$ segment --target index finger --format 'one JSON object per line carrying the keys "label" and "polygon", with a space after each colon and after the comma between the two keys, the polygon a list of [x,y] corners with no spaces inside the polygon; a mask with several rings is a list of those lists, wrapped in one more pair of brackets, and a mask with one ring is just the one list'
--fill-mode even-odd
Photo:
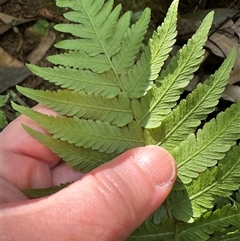
{"label": "index finger", "polygon": [[[12,122],[2,131],[1,136],[1,149],[13,152],[17,154],[21,154],[25,156],[31,157],[35,159],[43,162],[51,168],[55,166],[60,160],[60,158],[46,147],[32,137],[23,129],[22,124],[24,124],[42,133],[46,133],[46,131],[32,120],[24,115],[22,115]],[[57,116],[56,112],[44,106],[39,104],[33,108],[35,110],[45,114],[50,115]]]}

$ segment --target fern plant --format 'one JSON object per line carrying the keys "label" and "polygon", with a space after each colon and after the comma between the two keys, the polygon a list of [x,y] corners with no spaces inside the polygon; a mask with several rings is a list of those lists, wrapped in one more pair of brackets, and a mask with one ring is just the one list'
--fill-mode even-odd
{"label": "fern plant", "polygon": [[[121,4],[113,8],[113,1],[95,0],[56,0],[58,7],[67,7],[73,9],[64,15],[71,23],[57,24],[55,28],[61,32],[73,34],[74,38],[57,43],[56,47],[66,52],[47,58],[56,67],[40,67],[33,65],[27,65],[33,73],[61,87],[58,91],[44,91],[18,87],[21,93],[55,110],[59,115],[55,117],[42,114],[31,109],[13,104],[14,109],[27,115],[47,130],[51,135],[42,134],[26,126],[23,126],[31,135],[49,148],[75,169],[87,172],[130,148],[153,144],[162,146],[171,152],[177,161],[178,171],[178,178],[173,190],[164,204],[138,229],[132,234],[129,240],[199,241],[208,240],[237,240],[239,236],[239,204],[233,193],[239,189],[240,157],[240,148],[236,142],[240,137],[240,102],[236,103],[199,129],[199,125],[216,106],[226,84],[235,59],[234,48],[218,70],[184,99],[177,103],[183,90],[188,84],[203,59],[204,47],[213,18],[213,13],[208,14],[195,34],[170,61],[167,67],[163,69],[164,64],[169,55],[176,38],[177,13],[178,1],[173,0],[163,24],[154,32],[146,47],[143,41],[150,19],[150,9],[145,9],[136,23],[130,24],[131,16],[130,11],[120,16]],[[220,204],[219,197],[230,201]]]}

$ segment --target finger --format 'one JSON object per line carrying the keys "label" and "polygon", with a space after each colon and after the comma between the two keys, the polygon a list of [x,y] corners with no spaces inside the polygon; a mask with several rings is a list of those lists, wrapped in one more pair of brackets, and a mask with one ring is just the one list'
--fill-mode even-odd
{"label": "finger", "polygon": [[1,188],[0,195],[0,201],[1,205],[3,203],[14,202],[19,201],[26,200],[29,198],[23,194],[19,189],[12,184],[0,177]]}
{"label": "finger", "polygon": [[[69,240],[93,241],[101,239],[103,241],[124,240],[155,210],[160,206],[169,193],[172,187],[176,177],[176,167],[172,156],[165,150],[156,146],[146,146],[148,147],[133,149],[117,157],[111,162],[105,164],[86,175],[80,180],[76,182],[54,195],[41,201],[27,201],[28,205],[22,205],[3,210],[3,223],[2,228],[5,236],[11,241],[14,236],[22,240],[56,240],[60,241]],[[18,228],[14,228],[12,224],[18,222]],[[24,229],[31,224],[31,229]],[[34,229],[34,233],[30,231]]]}
{"label": "finger", "polygon": [[[26,125],[42,133],[46,133],[46,131],[32,120],[25,115],[21,115],[7,126],[1,133],[1,148],[9,151],[31,157],[35,159],[46,163],[49,167],[53,167],[59,162],[60,158],[49,150],[48,148],[40,143],[32,137],[23,129],[22,124]],[[58,115],[54,111],[40,104],[32,108],[39,112],[54,116]]]}
{"label": "finger", "polygon": [[[13,151],[2,150],[1,157],[1,170],[0,174],[2,179],[3,179],[20,190],[22,189],[37,188],[43,188],[51,186],[52,184],[51,172],[48,166],[43,162],[37,160],[31,157],[12,152]],[[10,191],[3,187],[2,191],[4,196]],[[16,197],[12,197],[14,201]]]}
{"label": "finger", "polygon": [[75,170],[70,166],[65,163],[66,162],[61,162],[51,170],[52,180],[52,184],[55,185],[59,185],[63,183],[76,181],[77,180],[81,178],[84,174],[80,172]]}
{"label": "finger", "polygon": [[[1,170],[0,174],[3,181],[9,184],[2,186],[1,200],[4,202],[8,202],[12,201],[21,200],[26,197],[17,189],[41,188],[45,188],[54,185],[58,185],[61,183],[74,181],[78,179],[83,175],[79,172],[72,169],[74,168],[68,166],[64,163],[57,165],[60,159],[58,156],[53,153],[46,147],[33,138],[22,128],[22,123],[42,133],[46,133],[46,131],[25,115],[22,115],[7,126],[1,134],[0,142],[1,140],[1,157],[0,163]],[[33,108],[37,111],[50,115],[56,116],[57,114],[50,109],[41,105],[38,105]],[[9,185],[13,188],[7,188]]]}
{"label": "finger", "polygon": [[[49,170],[61,160],[46,147],[33,138],[23,129],[22,124],[24,124],[34,129],[43,133],[47,132],[32,120],[24,115],[22,115],[9,124],[2,132],[0,138],[0,149],[1,154],[0,165],[1,170],[0,174],[2,179],[14,188],[10,189],[5,185],[2,188],[2,200],[14,201],[17,198],[22,199],[22,197],[16,189],[39,188],[48,187],[52,185],[51,170]],[[50,109],[38,104],[34,109],[40,112],[50,115],[55,115],[57,114]]]}

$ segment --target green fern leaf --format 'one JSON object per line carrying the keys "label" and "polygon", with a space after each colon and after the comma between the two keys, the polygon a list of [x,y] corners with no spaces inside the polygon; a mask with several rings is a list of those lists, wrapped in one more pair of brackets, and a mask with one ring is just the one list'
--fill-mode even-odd
{"label": "green fern leaf", "polygon": [[[64,16],[68,19],[79,23],[84,29],[88,29],[79,39],[62,41],[55,46],[67,49],[74,50],[64,54],[51,56],[47,59],[54,64],[81,69],[88,69],[98,73],[102,73],[112,68],[117,81],[124,92],[124,87],[118,74],[127,68],[131,67],[140,48],[143,36],[146,31],[147,25],[149,21],[150,12],[149,9],[145,10],[142,16],[135,25],[128,29],[127,34],[118,28],[124,26],[124,30],[129,24],[129,14],[121,18],[117,21],[121,7],[119,5],[111,12],[113,1],[104,2],[103,0],[90,9],[91,1],[82,0],[77,3],[70,4],[70,7],[74,7],[74,11],[66,13]],[[58,1],[58,6],[64,6],[69,4],[64,1]],[[60,28],[64,31],[66,31],[67,26],[60,25]],[[129,38],[131,38],[131,44],[129,44]]]}
{"label": "green fern leaf", "polygon": [[213,17],[213,13],[209,13],[203,21],[201,25],[197,31],[184,47],[180,50],[176,56],[171,59],[170,63],[165,71],[162,71],[157,83],[148,93],[145,97],[141,98],[141,101],[133,100],[133,109],[135,113],[136,118],[141,125],[147,128],[155,128],[160,126],[162,120],[166,115],[170,113],[171,108],[175,106],[177,100],[182,92],[183,88],[187,85],[192,78],[194,73],[197,69],[203,58],[204,51],[203,46],[207,38],[208,32],[211,26],[212,21]]}
{"label": "green fern leaf", "polygon": [[[97,4],[93,4],[92,1],[82,0],[77,3],[72,5],[77,12],[70,12],[65,14],[65,17],[70,20],[75,21],[83,25],[86,25],[86,28],[91,29],[93,34],[91,39],[89,35],[88,38],[84,39],[73,40],[73,42],[77,42],[77,49],[72,45],[71,41],[66,44],[67,48],[72,48],[78,50],[82,50],[89,56],[95,59],[96,58],[103,54],[106,59],[117,77],[118,72],[111,58],[116,52],[116,48],[112,48],[113,44],[113,40],[112,39],[116,40],[116,34],[115,27],[119,13],[121,9],[120,4],[112,11],[111,11],[113,4],[112,0],[105,3],[101,1]],[[61,6],[68,5],[65,1],[61,1],[56,2]],[[122,32],[122,35],[117,38],[119,40],[123,38],[125,33]],[[63,44],[60,42],[57,46],[61,46]],[[92,8],[91,3],[95,6]],[[91,70],[96,71],[95,68]],[[146,21],[145,25],[148,23]],[[81,42],[83,44],[78,44]],[[120,43],[118,40],[118,44]]]}
{"label": "green fern leaf", "polygon": [[173,221],[170,219],[164,219],[160,225],[153,224],[152,222],[145,222],[141,227],[134,231],[131,235],[127,240],[128,241],[170,241],[174,240],[174,230]]}
{"label": "green fern leaf", "polygon": [[68,182],[66,183],[58,185],[60,186],[55,186],[47,188],[31,189],[27,189],[21,190],[24,194],[30,198],[38,198],[48,196],[53,194],[57,192],[70,185],[72,183]]}
{"label": "green fern leaf", "polygon": [[[126,12],[119,20],[116,24],[113,35],[109,38],[107,39],[108,45],[108,49],[112,56],[116,54],[120,49],[122,40],[129,27],[130,19],[130,12]],[[67,24],[68,23],[61,24],[57,24],[55,27],[56,30],[62,32],[66,33],[70,33],[74,36],[82,38],[90,38],[90,39],[94,38],[95,34],[93,30],[90,25],[86,22],[83,24],[71,24],[73,23]],[[70,20],[77,22],[81,22],[77,14],[73,17],[74,16],[69,17]]]}
{"label": "green fern leaf", "polygon": [[121,50],[121,47],[122,41],[129,27],[131,14],[129,13],[131,12],[126,12],[118,21],[115,28],[113,35],[109,39],[108,37],[107,42],[109,53],[113,56]]}
{"label": "green fern leaf", "polygon": [[5,106],[7,101],[9,97],[9,95],[0,95],[0,107],[1,107]]}
{"label": "green fern leaf", "polygon": [[89,37],[93,38],[94,36],[94,35],[91,30],[91,29],[85,27],[84,25],[75,23],[61,23],[63,24],[58,24],[54,26],[54,27],[57,31],[65,33],[69,33],[76,37],[81,37],[85,38]]}
{"label": "green fern leaf", "polygon": [[220,68],[207,80],[203,84],[199,84],[193,92],[187,96],[186,100],[182,100],[176,109],[175,109],[168,115],[162,121],[161,126],[155,129],[149,131],[149,132],[155,143],[156,143],[171,151],[182,141],[199,126],[202,119],[206,118],[207,114],[211,113],[214,109],[217,104],[220,97],[228,81],[229,75],[234,63],[236,56],[236,52],[234,48],[229,55],[225,60]]}
{"label": "green fern leaf", "polygon": [[[121,75],[120,79],[123,86],[125,92],[128,97],[132,99],[139,98],[146,94],[149,89],[151,89],[153,83],[150,79],[150,68],[148,68],[149,63],[150,59],[150,52],[146,50],[147,51],[143,52],[141,56],[139,61],[129,70],[127,74],[125,74]],[[150,81],[145,81],[148,80]]]}
{"label": "green fern leaf", "polygon": [[134,63],[135,58],[139,51],[142,44],[143,38],[146,32],[150,19],[150,9],[146,8],[139,20],[130,28],[128,30],[123,40],[121,49],[112,59],[113,64],[117,73],[121,73],[121,74],[127,71]]}
{"label": "green fern leaf", "polygon": [[219,114],[216,119],[212,119],[209,123],[205,124],[202,130],[200,129],[197,133],[196,138],[194,134],[190,135],[189,137],[173,150],[173,155],[177,161],[178,169],[178,175],[183,183],[187,183],[191,182],[192,178],[196,178],[200,172],[202,172],[208,167],[214,166],[218,160],[224,158],[225,152],[229,150],[231,146],[235,144],[237,139],[240,139],[240,101],[230,107],[226,111]]}
{"label": "green fern leaf", "polygon": [[47,57],[47,60],[52,63],[56,65],[61,65],[67,67],[71,67],[77,69],[85,69],[93,71],[93,72],[102,73],[110,69],[112,67],[111,66],[106,56],[102,54],[97,55],[93,57],[89,56],[89,55],[82,51],[69,51],[69,52],[62,54],[55,55]]}
{"label": "green fern leaf", "polygon": [[70,144],[67,142],[56,139],[55,139],[49,135],[44,134],[34,130],[24,125],[23,124],[24,129],[33,137],[39,141],[41,143],[45,145],[49,148],[63,160],[71,166],[76,170],[78,170],[82,172],[87,172],[108,161],[112,159],[113,159],[114,155],[107,154],[98,152],[99,151],[94,151],[90,149],[86,149],[81,147],[77,147],[76,145],[72,144]]}
{"label": "green fern leaf", "polygon": [[133,120],[133,116],[130,107],[130,103],[129,99],[122,94],[119,95],[118,98],[109,99],[96,95],[87,94],[83,92],[78,92],[66,90],[59,90],[56,92],[44,91],[27,89],[29,88],[18,87],[18,90],[26,96],[46,105],[62,115],[81,117],[85,119],[99,120],[104,122],[108,122],[114,125],[120,126],[124,126],[129,123]]}
{"label": "green fern leaf", "polygon": [[199,217],[203,213],[213,208],[214,202],[213,202],[216,197],[227,197],[231,195],[233,190],[237,190],[240,186],[239,180],[240,166],[240,146],[234,146],[226,155],[223,159],[219,161],[218,166],[206,171],[200,174],[198,178],[189,185],[185,185],[184,190],[179,191],[173,191],[170,196],[169,202],[171,206],[172,213],[177,220],[182,220],[186,222],[191,221],[191,217]]}
{"label": "green fern leaf", "polygon": [[[84,39],[82,39],[82,44],[87,44],[86,41],[87,38],[91,44],[92,42],[94,47],[94,44],[96,48],[101,45],[98,40],[100,39],[105,40],[113,29],[117,22],[118,16],[122,6],[118,5],[115,9],[112,10],[113,6],[113,1],[111,0],[106,2],[105,4],[103,0],[98,1],[98,2],[93,4],[92,1],[81,0],[76,3],[69,3],[65,1],[57,1],[57,5],[64,8],[64,5],[73,9],[73,11],[70,11],[64,14],[64,17],[69,20],[79,23],[84,35],[86,39]],[[63,24],[61,28],[66,30]],[[78,37],[84,38],[82,35]],[[70,49],[72,47],[69,45]],[[57,44],[61,44],[61,42]],[[86,49],[83,50],[86,51]]]}
{"label": "green fern leaf", "polygon": [[[136,122],[132,122],[127,126],[121,128],[119,127],[113,126],[106,122],[87,120],[79,119],[74,116],[73,118],[59,117],[48,116],[40,113],[28,108],[21,106],[19,106],[13,103],[12,105],[14,109],[26,115],[31,118],[45,128],[49,133],[53,134],[53,138],[58,138],[63,141],[66,141],[71,144],[75,144],[77,146],[81,146],[85,148],[90,148],[93,150],[97,150],[101,152],[118,154],[133,147],[144,146],[144,142],[141,135],[141,128]],[[75,130],[74,132],[71,130]]]}
{"label": "green fern leaf", "polygon": [[120,92],[120,87],[114,80],[114,74],[110,71],[103,74],[99,74],[93,73],[89,71],[85,71],[68,68],[61,67],[57,68],[57,67],[52,68],[44,67],[40,67],[33,65],[27,65],[30,70],[35,74],[51,82],[61,86],[62,88],[66,88],[73,89],[76,91],[84,91],[91,94],[92,93],[99,94],[106,97],[111,98],[117,96]]}
{"label": "green fern leaf", "polygon": [[149,47],[151,54],[151,62],[150,60],[151,66],[151,75],[150,80],[156,80],[162,67],[164,63],[168,57],[173,45],[175,42],[175,38],[177,34],[177,29],[176,31],[177,23],[177,12],[179,0],[174,0],[170,6],[165,19],[163,23],[160,27],[157,28],[157,31],[154,32],[152,38],[151,38],[149,43]]}
{"label": "green fern leaf", "polygon": [[177,11],[178,1],[175,0],[171,5],[168,12],[166,17],[163,23],[157,30],[153,35],[149,42],[149,45],[145,49],[140,58],[134,66],[125,74],[121,76],[121,82],[123,86],[124,90],[128,97],[133,98],[131,99],[139,98],[145,95],[149,89],[151,89],[154,80],[157,78],[163,64],[172,48],[172,44],[174,43],[176,35],[176,31]]}
{"label": "green fern leaf", "polygon": [[152,215],[151,219],[154,224],[160,224],[163,219],[164,218],[165,218],[167,214],[167,210],[165,204],[162,204]]}
{"label": "green fern leaf", "polygon": [[[82,7],[81,11],[75,12],[69,12],[65,14],[65,17],[71,16],[70,18],[71,20],[73,16],[77,15],[80,23],[86,24],[92,31],[92,33],[96,33],[92,37],[88,36],[86,38],[80,39],[65,40],[61,41],[54,46],[61,49],[76,50],[83,51],[92,56],[94,56],[105,52],[107,50],[103,50],[107,47],[105,41],[111,32],[112,34],[113,29],[116,24],[121,8],[119,4],[112,12],[113,1],[111,0],[107,2],[102,6],[102,10],[97,11],[94,12],[95,9],[89,9],[85,4],[89,5],[89,1],[82,0]],[[85,22],[85,18],[89,18],[90,22]],[[88,24],[92,22],[92,26]],[[112,54],[109,51],[107,52]]]}
{"label": "green fern leaf", "polygon": [[[5,115],[3,110],[0,109],[0,128],[4,128],[8,124],[7,119]],[[1,107],[5,106],[7,101],[9,97],[8,93],[7,95],[0,95],[0,107]]]}
{"label": "green fern leaf", "polygon": [[240,232],[235,230],[233,232],[231,228],[227,228],[225,232],[221,232],[217,233],[211,237],[211,241],[239,241],[240,233]]}
{"label": "green fern leaf", "polygon": [[210,240],[210,235],[217,231],[222,231],[228,227],[231,226],[239,227],[240,219],[240,213],[239,209],[235,206],[227,205],[221,209],[214,212],[213,213],[209,212],[202,217],[194,223],[192,224],[181,224],[177,225],[179,236],[179,240],[182,241],[193,241],[197,240],[201,241]]}
{"label": "green fern leaf", "polygon": [[[68,125],[70,130],[71,127],[81,130],[77,134],[73,133],[69,133],[65,131],[57,130],[54,134],[53,138],[58,138],[64,141],[68,141],[69,143],[73,143],[78,146],[82,146],[85,148],[90,148],[101,152],[110,153],[114,153],[119,154],[125,151],[134,147],[145,146],[141,136],[141,130],[136,122],[131,122],[127,128],[127,126],[120,128],[111,125],[105,122],[96,121],[88,120],[80,120],[75,118],[71,119],[64,119],[60,118],[58,123],[54,123],[58,126],[58,128],[62,125]],[[53,130],[52,126],[50,130]]]}

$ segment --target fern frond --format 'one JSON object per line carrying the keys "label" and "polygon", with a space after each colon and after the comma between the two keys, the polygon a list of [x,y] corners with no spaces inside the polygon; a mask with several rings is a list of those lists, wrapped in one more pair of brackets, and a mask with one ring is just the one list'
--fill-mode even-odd
{"label": "fern frond", "polygon": [[107,39],[108,48],[109,52],[113,56],[121,50],[121,47],[122,41],[129,27],[131,14],[130,12],[126,12],[125,14],[121,16],[116,25],[114,32],[111,37]]}
{"label": "fern frond", "polygon": [[102,74],[93,73],[90,71],[85,70],[85,71],[74,69],[61,67],[48,68],[50,67],[39,67],[35,65],[27,65],[30,70],[35,74],[54,84],[59,85],[64,88],[72,89],[76,91],[83,91],[89,93],[99,94],[106,97],[111,98],[117,96],[120,92],[120,87],[114,80],[114,76],[112,71],[106,72]]}
{"label": "fern frond", "polygon": [[150,9],[146,8],[143,13],[139,20],[129,28],[122,42],[122,45],[120,50],[112,59],[113,64],[117,73],[121,73],[122,74],[126,72],[134,63],[136,56],[139,52],[140,48],[150,20]]}
{"label": "fern frond", "polygon": [[[118,19],[121,9],[120,5],[116,6],[112,11],[113,4],[113,0],[107,1],[105,4],[104,1],[100,1],[98,4],[94,4],[94,7],[91,7],[91,1],[83,0],[78,1],[79,6],[72,11],[64,14],[64,17],[70,20],[76,21],[81,24],[86,28],[87,28],[93,33],[87,36],[85,31],[85,38],[74,39],[70,40],[65,40],[61,41],[55,45],[55,47],[64,49],[73,50],[77,50],[86,52],[90,56],[95,56],[99,54],[107,52],[112,55],[108,50],[106,43],[106,39],[111,35],[114,29]],[[60,3],[61,1],[57,2]]]}
{"label": "fern frond", "polygon": [[175,41],[175,37],[177,36],[177,13],[179,0],[174,0],[170,6],[168,10],[167,14],[162,25],[157,28],[157,31],[154,32],[152,37],[149,42],[149,47],[151,54],[151,75],[150,80],[156,80],[163,65],[166,60],[167,59]]}
{"label": "fern frond", "polygon": [[221,209],[217,210],[214,212],[209,212],[192,224],[178,224],[177,227],[179,235],[179,240],[182,241],[201,241],[210,240],[210,235],[214,233],[215,232],[220,231],[220,232],[226,229],[227,227],[232,226],[239,227],[240,219],[240,213],[239,209],[235,206],[227,205]]}
{"label": "fern frond", "polygon": [[47,146],[49,149],[60,157],[67,163],[71,166],[76,170],[78,170],[82,172],[87,172],[108,161],[113,159],[114,155],[102,153],[90,149],[86,149],[81,147],[79,147],[73,144],[69,144],[68,142],[55,139],[52,136],[41,133],[28,127],[24,125],[23,124],[24,129],[33,137],[39,141],[41,143]]}
{"label": "fern frond", "polygon": [[[7,126],[8,122],[6,117],[4,111],[0,109],[0,128],[3,128]],[[9,97],[8,93],[7,95],[0,95],[0,107],[1,107],[5,106],[7,101]]]}
{"label": "fern frond", "polygon": [[153,81],[150,80],[151,76],[149,65],[150,57],[151,59],[149,50],[146,49],[142,54],[139,61],[129,70],[127,74],[120,75],[120,79],[124,89],[127,96],[132,99],[139,98],[145,95],[150,88],[151,90],[152,84],[153,86]]}
{"label": "fern frond", "polygon": [[[95,38],[90,38],[92,39],[86,38],[82,39],[78,38],[80,39],[63,40],[54,45],[56,46],[55,47],[67,50],[75,50],[82,51],[86,52],[90,56],[96,56],[96,55],[104,53],[103,47],[101,43],[99,43],[99,40]],[[99,36],[97,37],[102,40],[107,39],[107,38],[110,34],[117,19],[119,15],[121,8],[119,4],[109,15],[109,16],[105,22],[108,23],[108,26],[105,25],[100,27],[100,31],[98,31]],[[108,52],[111,56],[114,53]],[[110,2],[109,0],[106,4]]]}
{"label": "fern frond", "polygon": [[157,225],[147,221],[131,234],[131,236],[126,240],[129,241],[170,241],[174,240],[174,225],[172,220],[167,218],[160,222],[162,223]]}
{"label": "fern frond", "polygon": [[[78,0],[77,1],[61,0],[56,0],[56,4],[58,7],[65,8],[70,8],[75,10],[80,11],[83,9],[83,2]],[[104,2],[104,0],[100,0],[96,2],[93,0],[89,0],[88,3],[88,7],[92,9],[90,10],[93,11],[93,14],[99,10],[103,4]]]}
{"label": "fern frond", "polygon": [[[150,17],[150,9],[146,9],[133,25],[130,20],[130,11],[120,17],[121,5],[114,7],[113,0],[56,0],[58,6],[73,9],[63,15],[72,23],[64,23],[56,25],[56,29],[64,33],[69,33],[73,35],[72,39],[59,42],[54,46],[66,50],[65,53],[48,57],[49,61],[57,66],[50,68],[45,68],[29,65],[33,73],[63,88],[54,92],[17,87],[20,92],[54,110],[60,116],[50,116],[12,103],[14,109],[26,115],[47,130],[48,134],[44,134],[23,125],[24,129],[32,136],[56,154],[75,169],[86,172],[110,160],[119,154],[132,148],[151,144],[160,145],[168,149],[177,161],[178,179],[171,193],[164,204],[138,229],[134,232],[128,240],[147,241],[162,241],[215,240],[226,240],[230,237],[234,239],[239,230],[239,210],[238,199],[240,164],[240,147],[235,142],[240,139],[240,102],[236,103],[213,119],[196,132],[201,121],[213,111],[227,82],[236,54],[233,50],[217,72],[197,88],[176,106],[182,92],[191,79],[201,63],[204,53],[203,47],[206,41],[213,17],[213,13],[208,14],[197,31],[187,43],[170,61],[165,70],[161,70],[175,42],[176,34],[178,0],[173,0],[164,22],[153,34],[147,46],[142,43],[146,32]],[[234,204],[235,206],[226,205],[226,200]]]}
{"label": "fern frond", "polygon": [[124,126],[131,122],[133,118],[132,112],[130,108],[130,103],[129,99],[125,97],[122,93],[116,98],[108,99],[98,95],[93,95],[82,92],[78,92],[66,90],[59,90],[56,92],[45,91],[39,90],[33,90],[28,88],[18,87],[16,88],[26,96],[35,100],[51,108],[57,112],[61,115],[73,116],[86,119],[99,120],[104,122],[108,122],[114,125],[120,126]]}
{"label": "fern frond", "polygon": [[175,105],[183,90],[192,78],[194,73],[197,69],[203,58],[204,51],[203,46],[207,39],[209,29],[210,29],[213,17],[213,13],[209,13],[203,21],[201,25],[197,31],[184,47],[177,53],[176,57],[172,58],[165,71],[162,71],[158,79],[157,80],[157,84],[148,92],[146,96],[142,97],[140,101],[136,100],[133,100],[133,107],[137,121],[143,126],[147,128],[155,128],[160,126],[162,120],[171,110]]}
{"label": "fern frond", "polygon": [[92,57],[82,51],[69,51],[69,52],[57,55],[55,55],[47,57],[47,60],[52,63],[56,65],[61,65],[67,67],[69,67],[82,70],[83,69],[90,70],[97,73],[102,73],[110,69],[111,67],[107,58],[104,54],[100,54],[96,56]]}
{"label": "fern frond", "polygon": [[160,224],[163,219],[167,216],[167,212],[166,205],[164,204],[162,204],[152,215],[150,219],[155,224]]}
{"label": "fern frond", "polygon": [[[104,3],[104,1],[99,1],[93,4],[92,1],[81,0],[76,3],[71,3],[69,7],[73,7],[74,11],[69,12],[64,15],[69,20],[79,23],[80,30],[77,32],[78,39],[60,41],[56,46],[57,47],[71,50],[76,50],[60,55],[50,56],[48,60],[52,63],[82,69],[90,69],[95,72],[103,72],[107,70],[111,67],[110,61],[110,57],[117,53],[120,48],[120,44],[125,33],[129,25],[130,19],[130,14],[126,14],[121,17],[119,21],[117,21],[121,8],[119,4],[112,12],[113,0]],[[64,32],[68,32],[72,29],[68,29],[69,25],[62,24],[55,27]],[[57,4],[62,7],[67,5],[69,6],[68,2],[62,1],[57,1]],[[71,33],[75,34],[72,30]]]}
{"label": "fern frond", "polygon": [[85,38],[89,37],[93,38],[94,36],[94,35],[90,29],[85,27],[84,25],[75,23],[62,23],[54,26],[55,29],[60,32],[65,33],[69,33],[76,37],[80,37]]}
{"label": "fern frond", "polygon": [[141,129],[139,125],[135,122],[131,122],[128,126],[120,127],[113,126],[106,122],[79,119],[74,116],[73,118],[59,117],[48,116],[40,113],[28,108],[21,106],[19,106],[13,103],[13,108],[21,113],[26,115],[35,121],[46,129],[49,133],[53,134],[53,137],[77,146],[81,146],[85,148],[90,148],[93,150],[98,150],[99,152],[112,153],[118,154],[124,152],[124,151],[134,147],[144,146],[144,142],[141,135]]}
{"label": "fern frond", "polygon": [[[74,7],[74,11],[69,12],[64,15],[69,20],[79,23],[82,29],[84,29],[82,36],[79,36],[81,32],[78,32],[78,39],[62,41],[55,46],[70,50],[74,50],[60,55],[50,56],[48,60],[57,65],[81,69],[88,69],[94,72],[101,73],[111,69],[115,75],[115,79],[125,94],[125,89],[120,78],[120,74],[127,71],[134,63],[136,55],[140,49],[142,40],[147,28],[150,16],[150,12],[147,8],[136,24],[129,27],[130,13],[124,15],[118,20],[120,10],[121,6],[119,5],[112,10],[113,2],[112,0],[105,3],[102,0],[97,3],[86,0],[81,0],[76,3],[71,3],[69,7]],[[56,28],[59,28],[66,33],[68,25],[61,24]],[[68,5],[67,2],[58,0],[57,4],[62,7]]]}
{"label": "fern frond", "polygon": [[57,185],[52,187],[46,188],[33,189],[29,189],[21,190],[24,194],[30,198],[38,198],[48,196],[58,192],[59,191],[68,186],[72,183],[68,182],[66,183],[60,184],[58,187]]}
{"label": "fern frond", "polygon": [[149,45],[145,49],[140,58],[134,66],[125,74],[121,75],[120,79],[125,92],[127,96],[133,99],[142,97],[146,94],[149,89],[151,89],[154,80],[157,78],[163,64],[172,48],[172,44],[174,43],[177,31],[176,32],[177,11],[178,1],[176,0],[172,2],[172,3],[162,25],[154,32],[152,37],[149,42]]}
{"label": "fern frond", "polygon": [[204,125],[203,129],[198,131],[196,136],[193,134],[189,136],[189,137],[173,150],[173,155],[177,161],[178,169],[178,175],[181,180],[184,184],[191,182],[192,178],[196,178],[200,172],[204,171],[208,167],[214,166],[218,160],[223,158],[226,152],[235,144],[237,139],[240,139],[240,101],[239,103],[234,104],[224,112],[218,113],[216,120],[214,119]]}
{"label": "fern frond", "polygon": [[229,76],[229,74],[233,66],[236,57],[236,53],[235,49],[233,49],[223,63],[219,69],[207,80],[202,84],[200,83],[194,91],[187,96],[186,100],[182,100],[178,106],[168,115],[162,121],[161,126],[152,130],[149,130],[150,134],[154,141],[154,142],[171,151],[192,132],[200,125],[200,121],[205,118],[208,114],[212,112],[217,104],[220,97],[227,83]]}
{"label": "fern frond", "polygon": [[220,232],[215,234],[211,237],[211,241],[239,241],[240,233],[240,232],[235,230],[231,228],[227,228],[225,232]]}
{"label": "fern frond", "polygon": [[[107,39],[108,43],[108,49],[112,56],[117,53],[120,49],[121,43],[123,38],[129,27],[130,19],[130,12],[126,12],[126,13],[122,15],[116,24],[113,35],[110,39]],[[94,38],[95,34],[92,30],[89,25],[85,24],[74,24],[70,23],[70,24],[65,23],[63,24],[58,24],[54,26],[56,30],[62,32],[66,33],[70,33],[74,36],[82,38]],[[78,15],[75,16],[77,19],[73,18],[72,20],[77,22],[79,21],[78,19]]]}
{"label": "fern frond", "polygon": [[173,191],[170,195],[169,203],[171,207],[172,213],[177,220],[182,220],[188,222],[193,217],[199,217],[203,213],[213,208],[214,202],[215,197],[227,197],[231,195],[233,191],[238,189],[240,186],[239,178],[240,168],[240,146],[234,146],[226,155],[223,159],[219,161],[218,166],[206,171],[200,174],[198,178],[189,185],[185,185],[184,189],[180,191]]}

